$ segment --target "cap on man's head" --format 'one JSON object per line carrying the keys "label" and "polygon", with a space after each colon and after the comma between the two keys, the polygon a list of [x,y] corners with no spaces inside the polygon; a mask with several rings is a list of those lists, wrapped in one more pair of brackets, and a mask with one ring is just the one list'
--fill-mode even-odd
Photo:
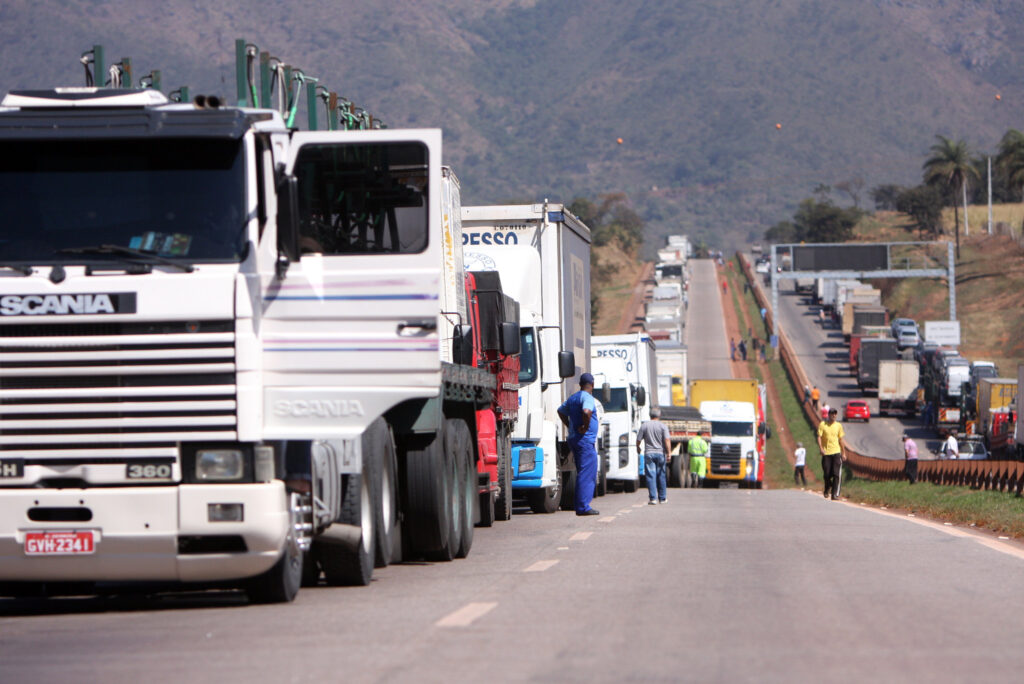
{"label": "cap on man's head", "polygon": [[594,378],[592,374],[588,372],[585,372],[580,375],[579,382],[580,386],[587,385],[594,385]]}

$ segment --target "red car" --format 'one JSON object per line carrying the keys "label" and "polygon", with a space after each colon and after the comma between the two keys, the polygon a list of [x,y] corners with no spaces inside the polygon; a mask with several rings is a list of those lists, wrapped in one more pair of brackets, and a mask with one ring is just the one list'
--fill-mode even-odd
{"label": "red car", "polygon": [[845,404],[844,411],[844,420],[848,421],[856,419],[863,420],[866,424],[870,420],[870,411],[869,406],[866,401],[860,400],[851,400]]}

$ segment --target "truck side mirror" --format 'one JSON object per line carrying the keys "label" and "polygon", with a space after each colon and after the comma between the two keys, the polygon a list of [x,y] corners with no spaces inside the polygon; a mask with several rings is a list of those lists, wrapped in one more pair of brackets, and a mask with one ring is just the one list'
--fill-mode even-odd
{"label": "truck side mirror", "polygon": [[642,385],[637,387],[636,396],[636,401],[638,406],[644,406],[646,403],[646,388]]}
{"label": "truck side mirror", "polygon": [[282,175],[277,184],[278,205],[277,220],[277,243],[278,255],[275,267],[275,273],[279,279],[284,279],[290,263],[300,258],[299,245],[299,232],[298,179],[293,175]]}
{"label": "truck side mirror", "polygon": [[610,404],[612,396],[611,393],[611,387],[609,383],[605,382],[602,386],[602,402],[605,404]]}
{"label": "truck side mirror", "polygon": [[570,351],[560,351],[558,354],[558,361],[559,377],[563,379],[573,377],[575,374],[575,362],[574,353]]}
{"label": "truck side mirror", "polygon": [[460,365],[473,365],[473,347],[472,326],[461,324],[454,327],[453,342],[453,363]]}
{"label": "truck side mirror", "polygon": [[521,342],[520,327],[516,322],[501,322],[500,329],[500,351],[503,356],[514,356],[521,353]]}

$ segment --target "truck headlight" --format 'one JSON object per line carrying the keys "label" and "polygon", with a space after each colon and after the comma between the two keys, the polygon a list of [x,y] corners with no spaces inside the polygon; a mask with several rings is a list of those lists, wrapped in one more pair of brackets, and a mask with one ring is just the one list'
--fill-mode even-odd
{"label": "truck headlight", "polygon": [[619,442],[619,467],[622,468],[627,466],[629,462],[630,456],[629,437],[628,432],[620,435],[618,442]]}
{"label": "truck headlight", "polygon": [[244,466],[245,458],[243,451],[239,449],[208,449],[197,451],[195,461],[195,474],[197,481],[226,481],[241,480],[245,470]]}
{"label": "truck headlight", "polygon": [[753,451],[748,451],[746,455],[746,474],[751,475],[754,471],[754,466],[756,462],[756,453]]}

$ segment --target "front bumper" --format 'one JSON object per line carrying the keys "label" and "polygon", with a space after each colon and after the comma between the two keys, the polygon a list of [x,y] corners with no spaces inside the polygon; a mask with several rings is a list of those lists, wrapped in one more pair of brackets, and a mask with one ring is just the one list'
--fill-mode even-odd
{"label": "front bumper", "polygon": [[[230,580],[256,576],[271,568],[279,557],[289,530],[288,498],[281,480],[268,483],[125,488],[0,490],[0,517],[5,527],[0,531],[0,581],[169,581],[192,582]],[[25,554],[25,537],[28,532],[49,530],[93,531],[96,551],[90,555],[30,556]],[[180,552],[179,538],[201,539],[231,536],[244,540],[244,550],[219,553]],[[88,508],[92,515],[87,522],[37,522],[29,519],[28,510],[35,508]],[[243,504],[245,517],[239,522],[209,522],[208,505],[219,503]]]}

